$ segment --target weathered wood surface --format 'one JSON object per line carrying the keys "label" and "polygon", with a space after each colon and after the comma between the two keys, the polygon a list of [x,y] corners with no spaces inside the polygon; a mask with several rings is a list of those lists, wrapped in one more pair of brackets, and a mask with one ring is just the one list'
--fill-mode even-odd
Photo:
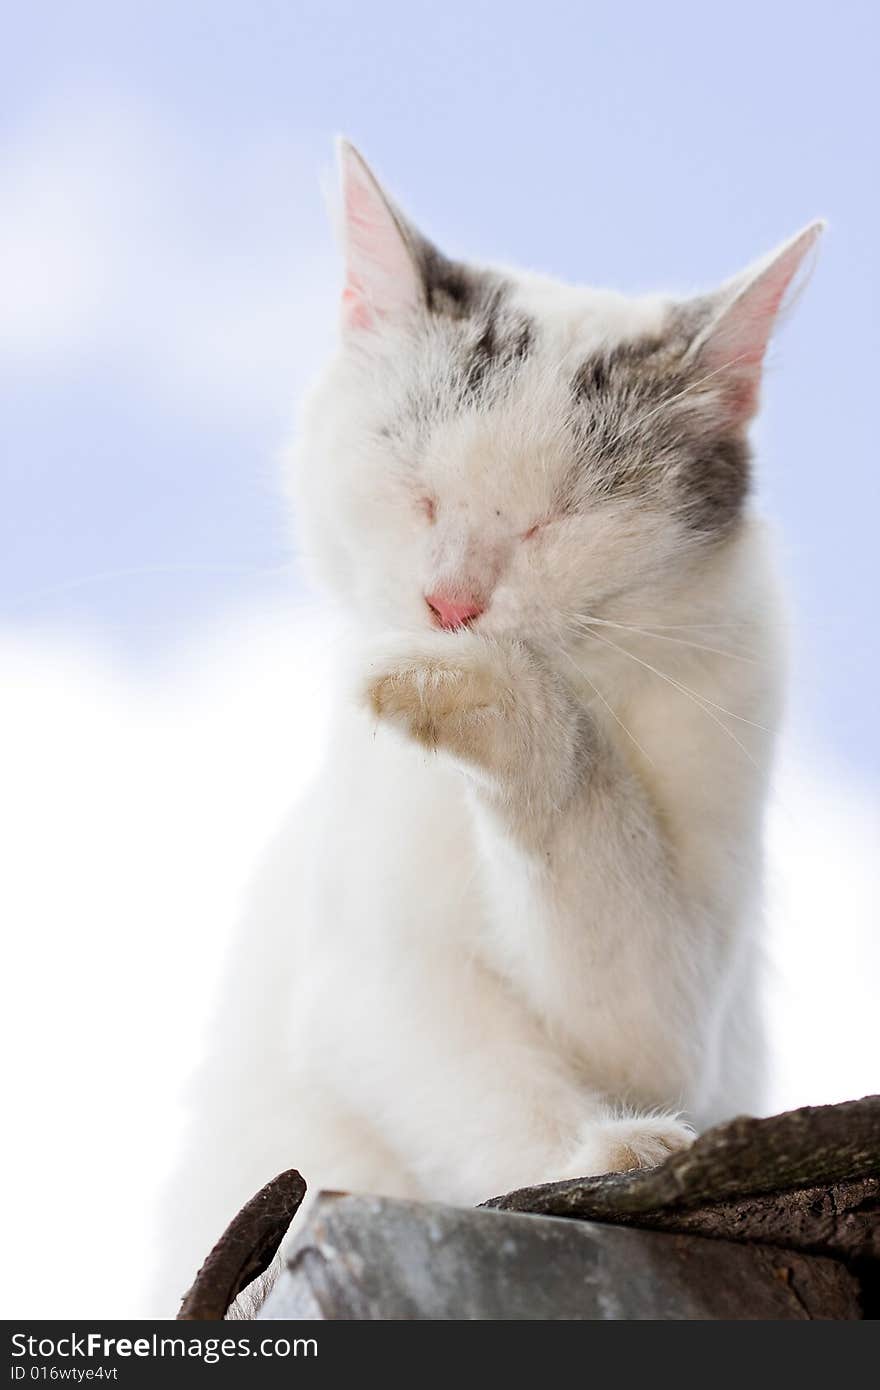
{"label": "weathered wood surface", "polygon": [[297,1170],[287,1170],[265,1185],[238,1213],[208,1255],[182,1302],[177,1316],[179,1320],[221,1320],[238,1294],[268,1268],[306,1192],[306,1184]]}
{"label": "weathered wood surface", "polygon": [[[795,1254],[837,1257],[860,1280],[867,1315],[880,1317],[880,1096],[833,1106],[808,1107],[763,1120],[741,1118],[708,1131],[687,1151],[674,1155],[656,1169],[578,1179],[521,1189],[484,1204],[498,1212],[572,1218],[655,1232],[714,1238],[729,1252],[731,1242],[757,1247],[751,1270],[782,1258],[774,1247],[786,1251],[781,1268],[792,1269],[793,1290],[805,1289],[810,1259],[797,1261]],[[207,1259],[181,1309],[182,1318],[220,1318],[236,1293],[268,1266],[306,1187],[293,1169],[270,1183],[242,1210]],[[833,1304],[837,1264],[815,1263],[814,1297],[823,1278]],[[303,1269],[317,1257],[302,1253]],[[464,1211],[461,1220],[480,1215]],[[499,1238],[499,1227],[485,1228]],[[510,1317],[546,1315],[510,1313]],[[422,1211],[442,1210],[422,1205]]]}
{"label": "weathered wood surface", "polygon": [[[880,1179],[873,1178],[821,1187],[813,1187],[689,1207],[666,1207],[634,1213],[604,1215],[603,1220],[616,1224],[788,1247],[806,1253],[820,1253],[853,1262],[880,1261]],[[582,1214],[569,1211],[569,1216]]]}
{"label": "weathered wood surface", "polygon": [[692,1146],[653,1169],[572,1180],[521,1189],[489,1201],[485,1206],[506,1211],[570,1217],[768,1243],[862,1259],[880,1259],[880,1096],[833,1106],[807,1107],[767,1119],[740,1118],[707,1131]]}
{"label": "weathered wood surface", "polygon": [[694,1236],[666,1234],[578,1222],[387,1199],[321,1193],[297,1237],[284,1270],[258,1313],[259,1319],[378,1320],[763,1320],[856,1319],[861,1316],[858,1283],[838,1261]]}

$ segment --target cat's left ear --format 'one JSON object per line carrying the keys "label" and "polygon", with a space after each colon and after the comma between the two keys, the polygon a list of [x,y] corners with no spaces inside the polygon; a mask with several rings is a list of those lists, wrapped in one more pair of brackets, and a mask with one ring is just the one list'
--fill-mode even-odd
{"label": "cat's left ear", "polygon": [[797,274],[824,229],[825,222],[816,221],[725,286],[711,302],[711,316],[690,346],[687,356],[705,377],[718,375],[724,388],[732,425],[745,425],[757,408],[763,358],[781,308]]}
{"label": "cat's left ear", "polygon": [[424,302],[424,285],[415,259],[411,232],[359,152],[347,140],[339,139],[337,146],[342,198],[343,238],[345,261],[345,284],[342,296],[342,324],[345,332],[369,331],[385,320],[396,320]]}

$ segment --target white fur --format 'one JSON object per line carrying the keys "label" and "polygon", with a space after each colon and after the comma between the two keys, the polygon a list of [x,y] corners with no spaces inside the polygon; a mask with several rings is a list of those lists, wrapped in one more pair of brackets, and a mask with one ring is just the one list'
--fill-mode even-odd
{"label": "white fur", "polygon": [[[347,622],[335,720],[322,777],[277,842],[232,963],[214,1047],[197,1092],[198,1120],[176,1210],[183,1274],[249,1194],[284,1166],[298,1166],[311,1184],[474,1203],[519,1185],[652,1163],[689,1142],[693,1131],[736,1112],[760,1110],[763,1052],[754,988],[760,928],[762,810],[779,711],[782,666],[775,591],[763,528],[750,517],[715,545],[697,545],[677,523],[609,502],[587,516],[554,519],[529,543],[520,537],[545,516],[565,458],[563,363],[658,326],[662,304],[563,288],[526,275],[517,281],[516,300],[542,323],[542,346],[525,365],[514,396],[435,419],[427,438],[381,435],[409,388],[442,383],[448,347],[441,332],[417,353],[393,323],[346,341],[308,405],[292,479],[306,555]],[[461,577],[491,598],[474,630],[435,631],[423,594]],[[607,625],[586,637],[574,620],[601,602]],[[423,494],[438,502],[434,525],[420,508]]]}

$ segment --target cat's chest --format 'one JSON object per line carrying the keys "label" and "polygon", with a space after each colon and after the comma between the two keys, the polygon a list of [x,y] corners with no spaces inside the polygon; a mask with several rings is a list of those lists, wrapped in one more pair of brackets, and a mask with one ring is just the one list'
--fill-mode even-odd
{"label": "cat's chest", "polygon": [[613,721],[605,711],[598,712],[606,737],[615,747],[621,766],[631,772],[648,801],[680,882],[698,897],[711,893],[734,860],[744,864],[743,854],[756,846],[773,747],[774,710],[765,707],[748,682],[700,680],[690,671],[674,685],[657,681],[639,690],[638,698],[620,702],[621,722]]}
{"label": "cat's chest", "polygon": [[324,839],[333,838],[335,853],[322,856],[325,900],[334,905],[336,917],[368,917],[382,922],[385,935],[410,939],[415,921],[421,932],[435,927],[444,934],[471,937],[482,908],[475,884],[479,853],[462,774],[430,753],[408,744],[391,731],[374,728],[367,717],[347,712],[337,727],[325,784]]}

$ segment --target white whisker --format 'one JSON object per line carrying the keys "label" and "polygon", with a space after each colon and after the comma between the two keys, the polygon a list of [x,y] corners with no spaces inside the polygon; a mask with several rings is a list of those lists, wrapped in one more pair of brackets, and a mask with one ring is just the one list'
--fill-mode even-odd
{"label": "white whisker", "polygon": [[673,643],[750,664],[757,664],[756,658],[745,654],[732,652],[699,642],[672,636],[661,632],[596,617],[584,617],[581,621],[587,625],[596,624],[638,634],[646,637]]}
{"label": "white whisker", "polygon": [[[771,732],[766,727],[721,705],[680,682],[675,682],[684,690],[702,703],[711,707],[723,714],[740,722],[755,728],[764,733]],[[661,677],[672,681],[674,678],[659,670],[608,638],[601,638],[599,634],[593,633],[592,635],[641,664]]]}
{"label": "white whisker", "polygon": [[[757,762],[745,746],[723,722],[707,705],[711,705],[734,718],[742,718],[706,699],[634,654],[621,647],[610,639],[606,638],[595,632],[585,634],[597,641],[612,648],[650,671],[692,700],[741,750],[753,766],[758,767]],[[760,725],[753,725],[764,732],[769,732]],[[745,720],[750,725],[753,721]]]}
{"label": "white whisker", "polygon": [[612,717],[638,750],[651,766],[656,766],[654,761],[606,699],[587,674],[563,648],[562,653],[587,683]]}

